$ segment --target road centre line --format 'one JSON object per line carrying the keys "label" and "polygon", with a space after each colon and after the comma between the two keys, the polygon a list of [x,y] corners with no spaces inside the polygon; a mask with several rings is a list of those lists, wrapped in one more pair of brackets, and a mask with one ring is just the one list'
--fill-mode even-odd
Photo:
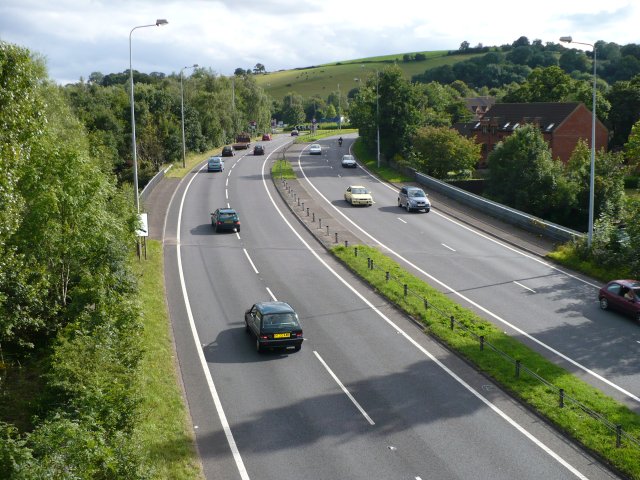
{"label": "road centre line", "polygon": [[[427,272],[381,242],[366,231],[346,215],[324,196],[306,175],[301,163],[301,158],[299,155],[298,162],[301,173],[309,184],[325,202],[347,221],[370,239],[406,264],[468,303],[479,309],[496,320],[508,326],[517,332],[551,352],[584,371],[604,383],[624,394],[637,402],[640,402],[640,397],[623,388],[550,346],[516,326],[459,292],[450,287],[446,284]],[[540,263],[589,285],[594,285],[536,259],[531,256],[518,251],[499,242],[493,240],[457,222],[452,222],[466,229],[490,240],[497,244],[501,245],[510,250],[532,259]],[[447,217],[441,216],[446,219]]]}
{"label": "road centre line", "polygon": [[270,287],[265,287],[270,296],[274,302],[278,300],[277,299],[276,297],[273,293],[269,288]]}
{"label": "road centre line", "polygon": [[492,410],[555,460],[576,476],[582,480],[588,480],[585,476],[523,427],[476,390],[405,332],[342,277],[329,265],[319,255],[301,236],[290,223],[277,205],[268,188],[265,175],[265,167],[267,160],[262,163],[262,179],[265,190],[274,207],[284,222],[313,256],[335,277],[370,308],[374,312],[409,342],[443,370],[479,400]]}
{"label": "road centre line", "polygon": [[454,252],[456,252],[456,250],[449,246],[443,243],[441,243],[441,245],[450,250]]}
{"label": "road centre line", "polygon": [[409,222],[407,222],[403,219],[399,217],[396,218],[403,223],[407,224]]}
{"label": "road centre line", "polygon": [[512,282],[519,286],[533,293],[537,293],[534,290],[528,287],[517,281],[514,281]]}
{"label": "road centre line", "polygon": [[365,418],[371,426],[375,425],[375,423],[370,417],[367,413],[352,395],[349,391],[322,358],[317,351],[314,350],[313,352],[320,362],[328,372],[345,394],[351,401]]}
{"label": "road centre line", "polygon": [[210,371],[201,344],[195,323],[186,286],[182,264],[181,255],[180,230],[181,226],[182,213],[187,192],[192,182],[197,176],[193,175],[184,190],[180,203],[178,215],[176,241],[176,249],[179,277],[184,301],[190,327],[196,348],[197,355],[207,382],[212,399],[226,438],[239,473],[242,480],[250,480],[249,476],[239,451],[233,435]]}
{"label": "road centre line", "polygon": [[247,258],[253,269],[256,274],[259,274],[259,272],[256,267],[254,263],[249,255],[248,250],[247,252],[246,248],[243,248],[244,253]]}

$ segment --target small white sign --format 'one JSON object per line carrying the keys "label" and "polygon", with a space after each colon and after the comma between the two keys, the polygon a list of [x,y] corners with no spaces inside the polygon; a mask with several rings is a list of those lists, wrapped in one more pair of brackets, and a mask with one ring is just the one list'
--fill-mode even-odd
{"label": "small white sign", "polygon": [[147,237],[149,236],[148,229],[148,215],[149,214],[145,213],[138,214],[139,227],[136,231],[136,235],[140,237]]}

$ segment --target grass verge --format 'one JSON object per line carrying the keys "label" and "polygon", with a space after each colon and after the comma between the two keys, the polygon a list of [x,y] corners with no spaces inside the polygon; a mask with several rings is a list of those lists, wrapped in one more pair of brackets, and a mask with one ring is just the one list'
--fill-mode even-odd
{"label": "grass verge", "polygon": [[[409,273],[393,260],[372,247],[358,245],[348,247],[338,246],[332,249],[333,254],[377,291],[408,314],[422,322],[428,332],[465,358],[515,396],[587,448],[600,456],[620,471],[635,479],[640,479],[640,445],[636,442],[640,437],[640,416],[514,339],[505,334],[492,324],[454,302],[425,282]],[[623,434],[621,448],[616,447],[615,425],[621,425]],[[564,390],[564,408],[559,407],[560,395],[559,388]],[[515,359],[521,361],[520,374],[515,376]],[[484,349],[480,349],[478,336],[484,336]],[[459,323],[451,330],[451,315]],[[376,268],[369,268],[367,258],[372,259]],[[605,419],[607,424],[597,420],[594,416]],[[407,285],[408,295],[404,295],[404,285]],[[386,281],[386,271],[391,277]],[[425,310],[425,298],[429,305]]]}
{"label": "grass verge", "polygon": [[415,178],[406,175],[394,168],[385,164],[381,164],[380,168],[378,168],[376,155],[365,148],[361,138],[358,138],[353,146],[353,151],[357,159],[366,166],[367,169],[374,173],[380,178],[388,182],[396,184],[414,182]]}
{"label": "grass verge", "polygon": [[142,397],[140,429],[135,433],[138,442],[142,447],[148,462],[154,470],[154,478],[163,479],[182,479],[187,480],[203,478],[200,462],[195,448],[193,432],[177,379],[178,375],[164,290],[162,243],[158,241],[147,240],[147,260],[133,260],[133,269],[139,280],[140,294],[144,316],[143,358],[141,362],[141,384]]}
{"label": "grass verge", "polygon": [[290,162],[284,159],[277,159],[271,168],[271,173],[274,178],[278,178],[287,180],[296,179],[296,175],[292,168]]}
{"label": "grass verge", "polygon": [[627,278],[631,275],[628,269],[608,267],[604,267],[591,260],[585,259],[577,252],[572,244],[569,243],[559,246],[553,251],[547,254],[547,257],[559,264],[567,267],[573,270],[581,272],[593,278],[595,278],[603,282],[607,282],[614,278]]}

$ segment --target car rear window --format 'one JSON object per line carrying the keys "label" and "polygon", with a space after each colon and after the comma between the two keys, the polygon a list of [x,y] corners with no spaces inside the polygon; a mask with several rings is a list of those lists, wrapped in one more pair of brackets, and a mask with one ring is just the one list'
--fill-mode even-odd
{"label": "car rear window", "polygon": [[268,330],[289,329],[299,327],[299,323],[296,318],[295,314],[291,313],[280,313],[276,314],[271,314],[263,316],[262,324],[263,330]]}
{"label": "car rear window", "polygon": [[352,189],[352,193],[357,194],[364,194],[368,193],[366,189],[362,188],[354,188],[356,189]]}
{"label": "car rear window", "polygon": [[219,215],[222,218],[236,217],[236,213],[234,212],[220,212]]}

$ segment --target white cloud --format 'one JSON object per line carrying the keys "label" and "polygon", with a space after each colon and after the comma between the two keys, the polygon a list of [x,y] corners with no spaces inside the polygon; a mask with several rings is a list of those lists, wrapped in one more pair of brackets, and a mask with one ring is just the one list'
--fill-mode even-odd
{"label": "white cloud", "polygon": [[193,0],[189,1],[167,0],[59,0],[52,2],[41,0],[3,0],[0,7],[0,39],[27,47],[47,57],[50,76],[60,82],[76,81],[92,72],[115,73],[128,69],[129,33],[134,26],[154,23],[157,18],[167,18],[168,26],[136,30],[132,38],[134,68],[141,71],[177,72],[182,66],[196,63],[223,74],[231,74],[236,67],[249,68],[260,62],[270,70],[291,68],[370,56],[440,49],[455,49],[465,40],[471,44],[498,45],[512,42],[521,36],[555,42],[563,35],[572,35],[575,39],[589,43],[602,40],[623,44],[640,42],[637,26],[640,22],[639,8],[629,0],[562,2],[547,0],[518,4],[510,8],[469,0],[459,0],[454,3],[401,0],[382,2],[375,0]]}

